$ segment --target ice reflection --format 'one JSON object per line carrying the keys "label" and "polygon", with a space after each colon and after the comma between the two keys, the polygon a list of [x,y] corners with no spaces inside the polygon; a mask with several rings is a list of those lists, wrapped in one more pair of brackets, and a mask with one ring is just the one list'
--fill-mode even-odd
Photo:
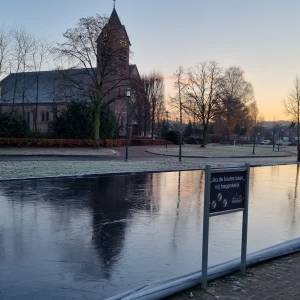
{"label": "ice reflection", "polygon": [[[41,180],[10,182],[1,184],[1,194],[0,249],[4,262],[0,268],[0,272],[6,274],[7,281],[3,285],[8,297],[25,297],[24,291],[45,288],[38,278],[41,276],[46,278],[58,289],[45,294],[45,298],[70,297],[79,289],[90,290],[92,285],[92,290],[103,280],[107,281],[106,287],[101,286],[96,288],[95,296],[99,297],[103,290],[110,289],[110,279],[112,271],[122,251],[127,228],[133,215],[139,212],[156,211],[158,203],[150,201],[152,197],[152,174],[140,176],[125,176],[107,177],[73,180]],[[33,287],[25,280],[30,277],[33,281]],[[9,285],[15,290],[9,290]],[[31,299],[35,297],[30,293]]]}
{"label": "ice reflection", "polygon": [[[75,179],[32,180],[0,183],[0,286],[3,297],[29,299],[100,299],[155,280],[183,274],[200,269],[201,265],[201,247],[204,174],[200,171],[123,176],[109,176]],[[249,250],[254,251],[300,235],[299,206],[299,165],[271,167],[256,168],[251,171],[251,189],[249,231]],[[239,256],[240,251],[240,238],[241,214],[236,214],[217,217],[211,220],[209,263],[214,264]]]}
{"label": "ice reflection", "polygon": [[288,193],[288,198],[290,202],[290,207],[289,205],[291,217],[290,224],[290,228],[291,232],[296,233],[292,231],[296,230],[297,232],[297,224],[296,219],[297,215],[299,215],[298,211],[298,207],[297,203],[298,199],[298,194],[299,176],[299,170],[300,166],[298,164],[296,168],[295,183],[294,188],[291,188],[289,192]]}

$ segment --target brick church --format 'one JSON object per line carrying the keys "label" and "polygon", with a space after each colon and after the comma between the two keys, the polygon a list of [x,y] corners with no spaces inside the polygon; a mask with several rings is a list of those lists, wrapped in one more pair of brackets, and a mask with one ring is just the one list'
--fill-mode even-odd
{"label": "brick church", "polygon": [[[136,65],[130,64],[129,60],[131,44],[124,25],[122,24],[115,8],[114,8],[110,17],[107,23],[102,30],[96,42],[97,46],[97,65],[93,70],[88,68],[46,71],[37,72],[15,73],[10,74],[0,82],[0,113],[6,113],[14,112],[23,116],[31,130],[46,133],[50,130],[50,124],[68,104],[73,101],[91,101],[91,97],[88,97],[92,84],[89,72],[97,74],[97,83],[99,87],[100,95],[109,106],[111,110],[114,114],[118,124],[118,134],[123,137],[126,133],[127,121],[127,106],[129,98],[131,103],[130,110],[130,125],[135,135],[145,135],[147,131],[145,109],[148,105],[145,94],[142,87],[142,81]],[[84,84],[84,88],[78,88],[74,82]]]}

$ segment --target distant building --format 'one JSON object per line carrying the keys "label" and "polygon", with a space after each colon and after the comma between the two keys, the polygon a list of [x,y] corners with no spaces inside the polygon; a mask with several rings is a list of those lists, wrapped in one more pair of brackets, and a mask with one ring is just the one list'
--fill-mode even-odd
{"label": "distant building", "polygon": [[[108,50],[111,59],[110,66],[111,75],[104,81],[104,88],[108,91],[104,96],[105,101],[112,102],[110,106],[118,121],[120,135],[125,135],[127,120],[126,115],[127,104],[126,91],[130,88],[135,99],[136,103],[136,107],[147,105],[145,95],[141,92],[142,82],[137,66],[129,63],[130,43],[125,27],[121,22],[116,10],[114,8],[108,22],[102,31],[97,41],[97,65],[95,69],[75,69],[20,73],[16,74],[10,74],[0,82],[0,112],[12,112],[20,114],[25,118],[31,130],[46,133],[49,129],[49,125],[61,111],[65,109],[67,104],[72,101],[89,101],[88,92],[89,87],[92,83],[88,72],[95,72],[99,79],[102,75],[101,73],[103,66],[104,57]],[[135,134],[140,134],[145,133],[145,129],[139,121],[137,109],[135,109],[135,117],[132,118],[133,122],[131,122]],[[76,87],[72,82],[80,82],[81,88]],[[115,78],[117,73],[122,76],[122,81]]]}

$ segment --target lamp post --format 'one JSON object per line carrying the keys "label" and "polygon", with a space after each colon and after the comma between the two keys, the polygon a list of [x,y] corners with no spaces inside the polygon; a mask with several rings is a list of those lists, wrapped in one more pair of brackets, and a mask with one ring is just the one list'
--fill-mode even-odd
{"label": "lamp post", "polygon": [[280,147],[281,133],[281,128],[279,124],[278,129],[278,139],[277,144],[278,148],[278,152],[280,152]]}
{"label": "lamp post", "polygon": [[169,111],[164,112],[166,113],[166,121],[168,125],[169,123]]}
{"label": "lamp post", "polygon": [[128,160],[128,156],[129,140],[129,125],[130,127],[129,122],[129,106],[131,95],[131,89],[129,88],[128,87],[126,91],[127,105],[127,109],[126,126],[127,128],[126,129],[127,133],[126,131],[127,136],[126,147],[126,153],[125,158],[127,162]]}
{"label": "lamp post", "polygon": [[169,111],[166,110],[165,114],[166,112],[166,136],[164,137],[166,141],[166,148],[168,148],[168,142],[166,137],[169,131]]}

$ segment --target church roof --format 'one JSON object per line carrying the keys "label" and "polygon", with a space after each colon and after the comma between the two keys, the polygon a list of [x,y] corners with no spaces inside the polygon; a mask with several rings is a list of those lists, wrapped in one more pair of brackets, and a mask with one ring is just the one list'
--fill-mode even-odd
{"label": "church roof", "polygon": [[[58,70],[46,71],[42,71],[38,73],[39,90],[38,97],[38,103],[42,104],[55,103],[61,103],[78,100],[88,101],[88,89],[93,87],[93,83],[91,77],[91,72],[96,72],[96,69],[91,69],[79,68],[77,69]],[[9,75],[0,82],[0,104],[11,104],[15,98],[15,104],[22,104],[24,99],[24,104],[32,104],[36,102],[37,86],[37,72],[27,72],[21,73],[13,73]],[[132,80],[136,79],[139,74],[136,65],[129,65],[130,74],[129,75]],[[84,90],[76,88],[76,83],[80,83],[80,87],[84,87]]]}
{"label": "church roof", "polygon": [[16,104],[20,104],[24,102],[25,104],[36,103],[37,85],[37,73],[38,75],[39,88],[38,99],[38,103],[42,103],[65,102],[75,100],[82,100],[86,99],[87,91],[82,91],[79,93],[78,89],[74,87],[73,82],[83,82],[86,87],[92,84],[91,78],[87,72],[92,72],[92,69],[88,70],[84,69],[67,69],[69,70],[64,70],[42,71],[38,73],[35,72],[15,73],[9,75],[0,82],[1,93],[0,98],[0,104],[9,104],[13,102],[13,97]]}
{"label": "church roof", "polygon": [[138,70],[137,65],[133,64],[130,64],[129,67],[130,78],[132,79],[136,79],[136,78],[140,79],[141,78]]}

